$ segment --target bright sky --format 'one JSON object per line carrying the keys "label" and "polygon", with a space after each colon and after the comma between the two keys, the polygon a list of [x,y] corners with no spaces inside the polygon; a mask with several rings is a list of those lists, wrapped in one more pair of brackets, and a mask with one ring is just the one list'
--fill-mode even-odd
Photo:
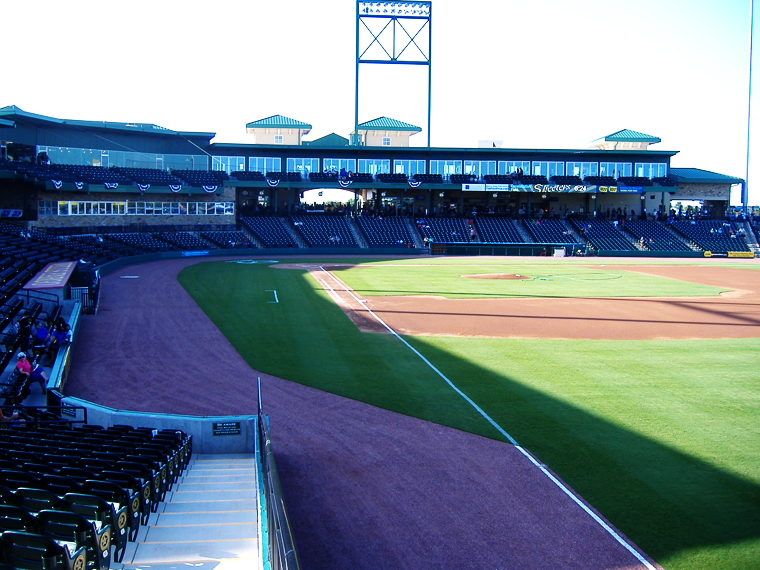
{"label": "bright sky", "polygon": [[[585,148],[589,142],[625,127],[662,138],[652,150],[679,150],[671,165],[701,168],[745,179],[748,98],[749,0],[467,0],[432,0],[432,146],[475,147],[480,139],[503,140],[503,148]],[[215,132],[222,142],[252,142],[244,124],[278,113],[314,125],[309,140],[334,132],[346,137],[354,125],[354,107],[356,2],[352,0],[216,0],[209,2],[162,0],[121,2],[40,0],[36,2],[11,2],[3,8],[3,38],[7,54],[0,106],[15,105],[26,111],[66,119],[153,123],[174,130]],[[413,146],[427,143],[427,68],[423,66],[361,65],[359,122],[386,116],[424,128],[411,138]],[[760,205],[760,113],[753,108],[749,204]],[[760,97],[760,41],[755,37],[753,101]]]}

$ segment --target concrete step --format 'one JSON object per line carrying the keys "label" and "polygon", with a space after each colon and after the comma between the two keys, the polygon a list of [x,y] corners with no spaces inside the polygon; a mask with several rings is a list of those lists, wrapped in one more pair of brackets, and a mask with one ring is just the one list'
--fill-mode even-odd
{"label": "concrete step", "polygon": [[152,570],[176,570],[177,566],[191,564],[198,569],[212,563],[215,570],[222,566],[226,569],[235,570],[245,564],[246,570],[262,568],[259,538],[258,470],[253,455],[220,455],[216,456],[195,456],[184,474],[157,512],[151,514],[147,526],[140,529],[136,541],[128,545],[122,564],[111,563],[114,570],[150,565]]}

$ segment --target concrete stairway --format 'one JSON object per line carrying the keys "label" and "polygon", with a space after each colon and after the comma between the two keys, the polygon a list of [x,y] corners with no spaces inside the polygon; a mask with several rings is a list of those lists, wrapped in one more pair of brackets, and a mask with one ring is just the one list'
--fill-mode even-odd
{"label": "concrete stairway", "polygon": [[181,479],[155,513],[151,514],[148,525],[140,529],[135,543],[129,543],[122,564],[112,562],[111,568],[128,570],[149,567],[153,570],[165,570],[189,565],[196,568],[256,570],[262,568],[259,534],[259,500],[257,468],[254,454],[236,454],[232,455],[196,455]]}

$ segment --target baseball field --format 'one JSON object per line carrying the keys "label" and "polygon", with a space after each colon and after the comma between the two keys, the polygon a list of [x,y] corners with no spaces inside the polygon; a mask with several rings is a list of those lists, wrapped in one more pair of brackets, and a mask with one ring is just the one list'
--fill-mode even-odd
{"label": "baseball field", "polygon": [[536,478],[544,477],[538,467],[545,466],[665,569],[760,569],[760,264],[750,260],[701,262],[518,258],[346,259],[225,260],[191,265],[180,272],[179,281],[252,369],[383,409],[519,446],[537,458]]}

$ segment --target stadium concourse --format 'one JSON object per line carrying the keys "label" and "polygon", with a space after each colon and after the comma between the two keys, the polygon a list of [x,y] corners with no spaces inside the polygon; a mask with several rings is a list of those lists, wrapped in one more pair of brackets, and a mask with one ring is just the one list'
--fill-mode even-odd
{"label": "stadium concourse", "polygon": [[159,261],[121,268],[102,278],[103,293],[98,315],[83,318],[66,392],[107,406],[152,412],[209,415],[223,408],[231,414],[248,414],[255,406],[257,377],[261,377],[264,407],[270,416],[272,440],[302,568],[503,568],[506,560],[510,568],[646,568],[659,567],[623,539],[617,541],[514,446],[382,410],[252,370],[177,282],[178,272],[198,259]]}

